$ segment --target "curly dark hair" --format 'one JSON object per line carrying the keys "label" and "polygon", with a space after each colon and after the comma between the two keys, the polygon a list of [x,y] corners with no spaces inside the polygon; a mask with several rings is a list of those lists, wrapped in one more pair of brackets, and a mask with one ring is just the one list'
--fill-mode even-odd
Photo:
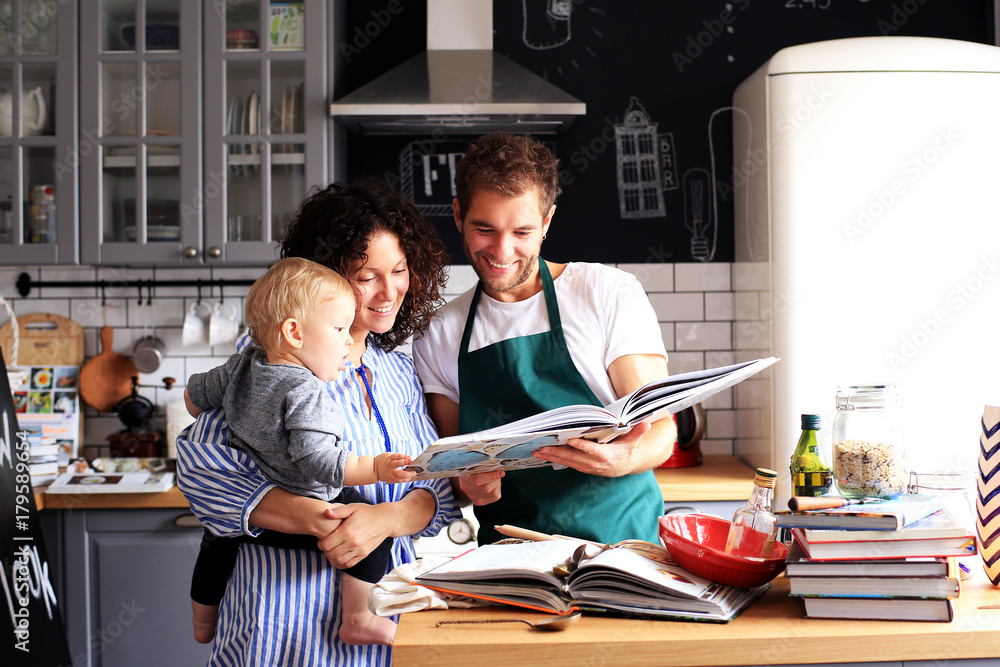
{"label": "curly dark hair", "polygon": [[558,160],[548,147],[529,136],[494,133],[481,137],[476,143],[471,145],[456,167],[455,183],[457,197],[463,217],[470,206],[473,193],[479,189],[508,197],[520,196],[531,187],[539,187],[541,212],[544,216],[554,203],[561,190],[558,183]]}
{"label": "curly dark hair", "polygon": [[440,293],[447,280],[446,265],[450,259],[432,224],[420,213],[412,202],[392,191],[383,179],[373,178],[347,184],[333,183],[324,188],[315,187],[299,208],[289,226],[287,235],[281,246],[281,257],[302,257],[318,262],[349,278],[350,265],[356,260],[367,261],[366,250],[372,238],[385,231],[396,235],[406,258],[409,271],[409,286],[392,329],[382,334],[371,333],[374,345],[390,352],[413,335],[419,337],[427,327],[437,308],[445,302]]}

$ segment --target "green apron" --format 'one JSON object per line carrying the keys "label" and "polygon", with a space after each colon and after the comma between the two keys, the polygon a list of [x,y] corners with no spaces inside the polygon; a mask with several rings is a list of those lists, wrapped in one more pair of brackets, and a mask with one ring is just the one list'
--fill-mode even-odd
{"label": "green apron", "polygon": [[[459,427],[462,434],[490,428],[557,407],[574,404],[602,405],[577,369],[569,353],[563,332],[553,281],[545,260],[538,259],[550,331],[506,340],[471,352],[467,351],[483,286],[478,285],[472,300],[458,356],[460,404]],[[611,478],[585,474],[569,468],[558,470],[549,467],[507,472],[502,481],[500,501],[473,508],[480,523],[479,544],[488,544],[503,538],[493,527],[504,523],[537,531],[612,543],[627,539],[641,539],[657,543],[657,519],[663,512],[663,499],[653,472]]]}

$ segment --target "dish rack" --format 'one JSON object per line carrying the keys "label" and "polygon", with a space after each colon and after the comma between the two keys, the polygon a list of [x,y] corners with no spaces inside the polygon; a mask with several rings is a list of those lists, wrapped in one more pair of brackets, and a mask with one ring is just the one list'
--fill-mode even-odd
{"label": "dish rack", "polygon": [[12,329],[12,334],[9,364],[7,366],[7,374],[12,394],[15,387],[19,387],[27,381],[30,371],[26,368],[18,368],[19,337],[19,326],[15,313],[7,300],[0,296],[0,304],[9,316]]}

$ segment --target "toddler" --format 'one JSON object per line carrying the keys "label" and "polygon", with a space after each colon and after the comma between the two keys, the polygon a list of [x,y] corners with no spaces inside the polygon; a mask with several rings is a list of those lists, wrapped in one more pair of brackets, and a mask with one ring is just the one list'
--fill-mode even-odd
{"label": "toddler", "polygon": [[[358,456],[337,444],[344,426],[344,415],[325,387],[343,371],[352,341],[350,330],[357,307],[351,283],[331,269],[303,258],[280,259],[250,288],[245,305],[245,318],[252,344],[230,358],[223,366],[190,377],[184,395],[189,412],[195,417],[204,410],[223,408],[229,426],[229,444],[249,454],[269,480],[289,492],[339,503],[368,502],[356,489],[343,488],[385,482],[406,482],[415,474],[401,469],[412,460],[404,454],[388,453],[375,456]],[[340,639],[350,644],[392,644],[396,626],[391,620],[373,615],[367,608],[368,589],[386,573],[392,541],[389,537],[378,548],[354,566],[343,570]],[[195,569],[191,590],[196,640],[206,644],[214,636],[219,604],[236,559],[239,538],[219,538],[206,533]]]}

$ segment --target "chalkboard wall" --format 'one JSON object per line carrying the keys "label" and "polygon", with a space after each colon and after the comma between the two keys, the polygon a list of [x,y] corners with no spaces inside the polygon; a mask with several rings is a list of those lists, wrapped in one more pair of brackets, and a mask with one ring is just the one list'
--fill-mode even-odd
{"label": "chalkboard wall", "polygon": [[[565,134],[544,136],[561,160],[563,193],[543,253],[554,261],[643,262],[733,261],[731,112],[727,110],[736,86],[783,47],[837,38],[885,35],[928,36],[994,44],[992,3],[981,0],[746,0],[685,2],[656,0],[494,0],[494,49],[586,102],[588,112]],[[351,137],[347,140],[348,178],[382,173],[421,203],[439,229],[456,264],[466,262],[450,214],[450,165],[471,141],[467,136],[436,144],[416,137]],[[341,74],[335,82],[336,97],[351,91],[425,48],[426,3],[415,0],[350,0],[336,53]],[[653,136],[657,187],[637,201],[619,195],[620,169],[616,159],[615,126],[622,132]],[[369,41],[360,49],[345,48],[365,28]],[[719,183],[713,198],[709,182]]]}

